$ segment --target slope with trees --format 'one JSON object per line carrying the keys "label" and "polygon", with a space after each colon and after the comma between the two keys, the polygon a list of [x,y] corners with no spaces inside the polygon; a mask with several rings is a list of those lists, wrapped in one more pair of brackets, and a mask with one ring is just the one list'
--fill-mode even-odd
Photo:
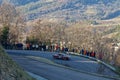
{"label": "slope with trees", "polygon": [[22,38],[22,34],[24,33],[24,27],[25,23],[24,25],[24,19],[16,9],[14,6],[8,3],[2,3],[4,4],[0,5],[0,12],[1,10],[0,14],[0,18],[1,30],[0,35],[1,33],[0,38],[1,36],[0,42],[5,48],[5,45],[12,43],[15,44],[15,42],[19,42],[21,39],[19,38]]}
{"label": "slope with trees", "polygon": [[[109,19],[117,17],[119,17],[120,13],[120,4],[119,0],[90,0],[91,1],[87,0],[66,0],[62,1],[56,0],[19,0],[21,1],[15,0],[7,0],[11,3],[15,5],[16,5],[17,8],[21,10],[24,15],[28,18],[28,20],[40,18],[45,18],[45,17],[49,18],[53,18],[62,19],[72,22],[77,21],[84,20],[88,19],[87,20],[106,19]],[[2,1],[4,0],[0,0]]]}

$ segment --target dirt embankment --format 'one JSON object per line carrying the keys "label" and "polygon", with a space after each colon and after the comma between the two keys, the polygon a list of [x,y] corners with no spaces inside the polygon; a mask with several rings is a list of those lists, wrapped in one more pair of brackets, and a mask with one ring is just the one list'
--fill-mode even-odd
{"label": "dirt embankment", "polygon": [[36,80],[31,77],[22,69],[7,55],[1,47],[0,48],[0,80]]}

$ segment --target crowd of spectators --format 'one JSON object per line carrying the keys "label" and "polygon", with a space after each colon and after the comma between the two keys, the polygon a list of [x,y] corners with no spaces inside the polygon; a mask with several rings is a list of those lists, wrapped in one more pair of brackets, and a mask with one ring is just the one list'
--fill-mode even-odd
{"label": "crowd of spectators", "polygon": [[[17,44],[7,44],[4,46],[2,46],[6,49],[10,49],[23,50],[35,50],[44,51],[48,51],[59,52],[57,51],[64,52],[69,52],[67,51],[72,52],[76,52],[80,54],[92,57],[96,58],[96,52],[94,51],[89,51],[85,49],[80,49],[82,50],[78,49],[76,49],[72,48],[74,49],[70,49],[67,47],[60,47],[57,45],[52,46],[54,45],[51,46],[50,44],[50,46],[41,44],[34,44],[28,43],[24,44],[20,43],[15,43]],[[101,54],[99,54],[99,59],[102,59],[103,55]]]}

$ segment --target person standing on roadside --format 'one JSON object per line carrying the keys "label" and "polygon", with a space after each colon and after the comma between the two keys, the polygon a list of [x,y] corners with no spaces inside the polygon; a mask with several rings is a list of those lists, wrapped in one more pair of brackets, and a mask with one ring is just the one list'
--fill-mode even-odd
{"label": "person standing on roadside", "polygon": [[81,49],[80,51],[80,55],[81,53],[83,56],[84,52],[84,49]]}

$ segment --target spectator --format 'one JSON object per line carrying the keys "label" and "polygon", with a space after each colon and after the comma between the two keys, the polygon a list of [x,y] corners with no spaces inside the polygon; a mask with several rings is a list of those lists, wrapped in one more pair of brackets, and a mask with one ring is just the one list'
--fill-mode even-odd
{"label": "spectator", "polygon": [[95,57],[96,53],[93,51],[92,51],[90,56],[93,57]]}
{"label": "spectator", "polygon": [[68,48],[65,48],[65,52],[68,52]]}
{"label": "spectator", "polygon": [[26,49],[29,50],[30,50],[30,44],[28,42],[26,45]]}
{"label": "spectator", "polygon": [[75,49],[73,47],[72,52],[75,52]]}
{"label": "spectator", "polygon": [[36,45],[32,44],[32,50],[35,50],[35,46]]}
{"label": "spectator", "polygon": [[103,56],[102,52],[101,54],[100,52],[98,57],[101,61],[103,57]]}
{"label": "spectator", "polygon": [[86,49],[85,51],[84,49],[84,55],[88,54],[87,53]]}
{"label": "spectator", "polygon": [[35,47],[37,51],[39,47],[39,46],[36,44]]}
{"label": "spectator", "polygon": [[89,56],[90,56],[90,52],[89,51],[85,51],[87,52],[86,55]]}
{"label": "spectator", "polygon": [[84,54],[84,50],[83,48],[80,52],[80,54]]}

